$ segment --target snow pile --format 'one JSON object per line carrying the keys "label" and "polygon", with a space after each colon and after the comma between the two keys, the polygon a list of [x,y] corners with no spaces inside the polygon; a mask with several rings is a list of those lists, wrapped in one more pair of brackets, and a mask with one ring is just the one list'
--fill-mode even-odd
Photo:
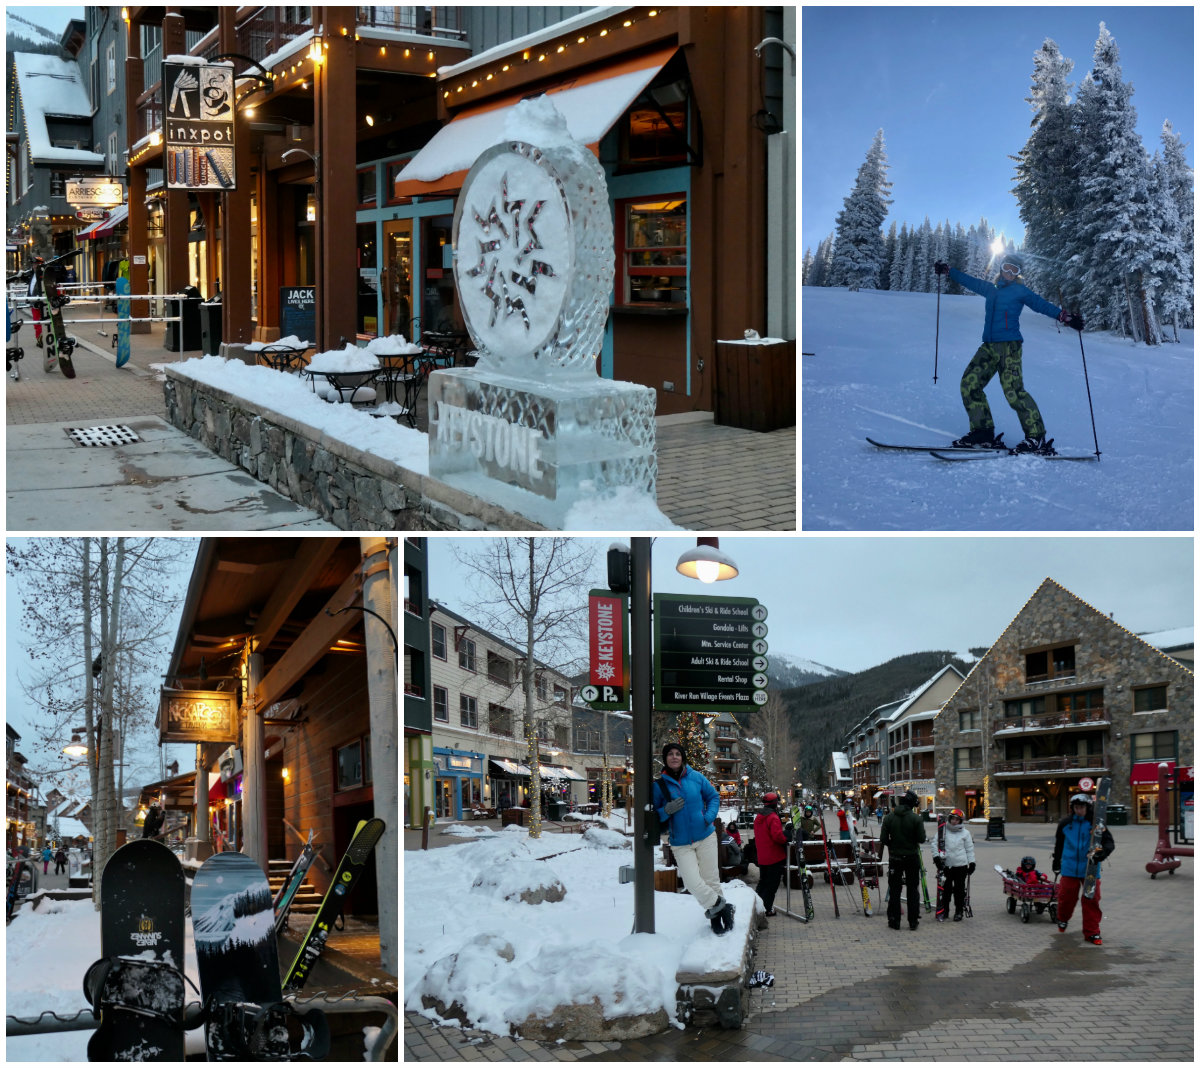
{"label": "snow pile", "polygon": [[330,350],[315,354],[310,361],[308,366],[310,370],[325,372],[348,372],[377,370],[380,366],[380,362],[373,352],[348,344],[342,349]]}
{"label": "snow pile", "polygon": [[414,342],[409,342],[402,334],[395,334],[371,339],[365,347],[366,351],[374,354],[393,355],[402,354],[417,355],[424,351],[421,345]]}
{"label": "snow pile", "polygon": [[510,901],[520,900],[532,904],[561,901],[566,895],[566,891],[556,872],[548,865],[534,860],[513,859],[502,865],[490,865],[478,873],[471,887],[472,892],[485,896]]}
{"label": "snow pile", "polygon": [[440,831],[441,835],[466,838],[494,835],[493,829],[485,825],[470,826],[456,823],[451,825]]}
{"label": "snow pile", "polygon": [[311,341],[301,339],[295,334],[282,337],[275,341],[268,342],[258,341],[248,343],[244,345],[244,352],[258,352],[265,348],[290,348],[303,351],[313,346]]}
{"label": "snow pile", "polygon": [[[980,343],[985,305],[977,296],[941,296],[936,385],[933,381],[937,298],[935,294],[803,287],[802,361],[802,524],[804,530],[1193,530],[1194,331],[1180,331],[1181,343],[1145,346],[1107,334],[1083,334],[1100,463],[1065,463],[1007,456],[950,465],[923,453],[890,453],[875,449],[864,438],[899,444],[947,444],[969,429],[958,386],[961,374]],[[1060,454],[1087,455],[1095,450],[1078,333],[1027,309],[1022,316],[1024,381]],[[1017,417],[1005,400],[997,376],[986,390],[997,430],[1014,446],[1023,436]]]}
{"label": "snow pile", "polygon": [[583,840],[585,845],[597,849],[610,849],[623,850],[632,848],[632,842],[623,834],[617,831],[597,826],[589,826],[583,833]]}
{"label": "snow pile", "polygon": [[284,374],[269,368],[248,366],[239,360],[226,360],[215,356],[187,359],[172,366],[182,375],[224,391],[254,404],[260,404],[268,397],[271,409],[307,425],[317,432],[389,461],[418,474],[428,474],[428,443],[424,434],[389,420],[379,420],[346,404],[327,404],[296,376]]}
{"label": "snow pile", "polygon": [[[504,833],[468,843],[406,853],[404,869],[405,1008],[452,1026],[464,1020],[497,1034],[508,1034],[531,1016],[550,1018],[562,1006],[599,1004],[606,1020],[664,1011],[675,1025],[676,970],[683,955],[699,972],[737,969],[756,898],[740,881],[724,885],[727,898],[737,906],[737,931],[725,939],[714,935],[695,900],[688,895],[655,894],[655,934],[628,935],[633,915],[633,885],[618,882],[619,867],[630,862],[624,849],[586,848],[572,835],[549,834],[531,840],[522,828],[511,826]],[[524,904],[517,895],[496,892],[501,884],[510,889],[543,885],[549,865],[535,858],[552,856],[553,872],[567,893],[559,903]],[[495,873],[489,886],[475,885],[488,870]],[[605,833],[590,828],[584,837]]]}

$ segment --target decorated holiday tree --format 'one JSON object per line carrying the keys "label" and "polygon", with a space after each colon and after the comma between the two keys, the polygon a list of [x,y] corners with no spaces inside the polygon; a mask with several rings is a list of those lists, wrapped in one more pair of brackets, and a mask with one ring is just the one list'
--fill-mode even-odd
{"label": "decorated holiday tree", "polygon": [[710,755],[707,743],[707,722],[701,715],[691,712],[682,712],[677,715],[674,736],[683,747],[687,764],[694,769],[706,775],[710,774]]}

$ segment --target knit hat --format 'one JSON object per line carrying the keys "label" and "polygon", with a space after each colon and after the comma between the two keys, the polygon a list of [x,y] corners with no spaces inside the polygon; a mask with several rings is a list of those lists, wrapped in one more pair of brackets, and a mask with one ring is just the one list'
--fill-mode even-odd
{"label": "knit hat", "polygon": [[915,808],[919,802],[919,798],[912,790],[908,790],[900,799],[900,804],[910,808]]}
{"label": "knit hat", "polygon": [[667,755],[671,749],[678,750],[686,764],[686,753],[682,746],[677,742],[672,741],[665,744],[662,751],[662,760],[665,766]]}

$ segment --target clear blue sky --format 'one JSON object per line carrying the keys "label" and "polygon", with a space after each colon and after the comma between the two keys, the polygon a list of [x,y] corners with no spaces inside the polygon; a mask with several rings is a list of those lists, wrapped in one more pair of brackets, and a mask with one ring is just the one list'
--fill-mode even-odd
{"label": "clear blue sky", "polygon": [[1032,115],[1028,102],[1034,52],[1050,37],[1075,65],[1069,80],[1077,85],[1089,70],[1101,20],[1117,40],[1124,81],[1133,84],[1139,131],[1149,155],[1159,148],[1162,121],[1168,119],[1186,144],[1189,161],[1194,165],[1194,84],[1193,9],[1188,7],[803,7],[802,18],[802,248],[813,248],[830,233],[877,129],[883,128],[894,202],[884,226],[885,234],[892,221],[919,225],[927,214],[934,226],[945,219],[968,226],[982,218],[1018,241],[1024,232],[1011,191],[1014,164],[1010,159],[1028,140]]}

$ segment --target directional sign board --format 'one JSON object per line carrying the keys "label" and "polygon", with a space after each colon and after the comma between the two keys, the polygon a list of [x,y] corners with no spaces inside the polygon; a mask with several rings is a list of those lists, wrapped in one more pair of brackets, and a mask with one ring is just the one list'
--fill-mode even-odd
{"label": "directional sign board", "polygon": [[655,670],[655,709],[670,711],[755,711],[767,702],[767,609],[754,599],[660,594],[654,596]]}
{"label": "directional sign board", "polygon": [[629,659],[627,625],[628,617],[628,595],[593,589],[589,595],[589,666],[588,681],[581,691],[582,699],[594,709],[627,710],[629,702]]}

